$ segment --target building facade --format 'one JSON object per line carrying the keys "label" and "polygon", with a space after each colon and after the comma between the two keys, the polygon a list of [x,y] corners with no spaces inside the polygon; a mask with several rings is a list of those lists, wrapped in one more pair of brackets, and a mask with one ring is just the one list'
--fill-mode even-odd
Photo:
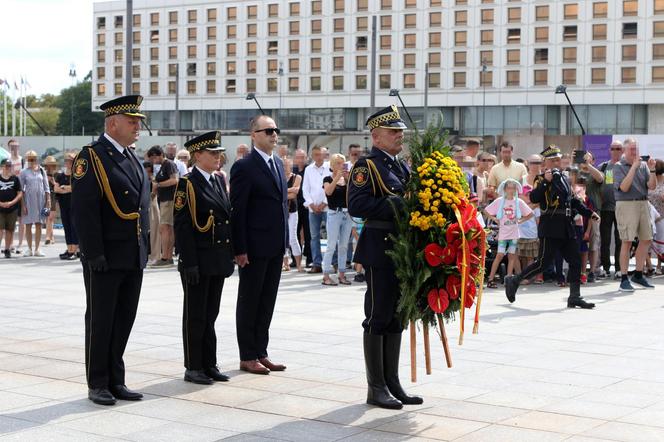
{"label": "building facade", "polygon": [[[119,94],[139,93],[145,96],[143,108],[150,113],[150,123],[154,129],[174,129],[176,87],[178,92],[182,130],[244,129],[257,108],[246,96],[253,92],[263,108],[277,117],[280,128],[317,131],[362,131],[370,107],[372,28],[372,17],[376,17],[376,107],[396,103],[389,90],[396,87],[415,120],[422,123],[426,100],[428,115],[442,114],[446,126],[462,135],[540,135],[577,134],[581,132],[562,95],[553,94],[556,86],[564,83],[588,133],[664,133],[664,0],[556,1],[454,0],[290,0],[243,1],[211,0],[134,0],[132,54],[125,54],[125,1],[94,2],[93,107]],[[126,56],[132,57],[132,91],[124,91],[124,69]]]}

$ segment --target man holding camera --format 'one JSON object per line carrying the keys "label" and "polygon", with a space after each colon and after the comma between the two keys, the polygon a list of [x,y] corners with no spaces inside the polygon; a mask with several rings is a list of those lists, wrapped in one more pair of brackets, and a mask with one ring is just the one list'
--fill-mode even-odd
{"label": "man holding camera", "polygon": [[631,282],[645,288],[654,288],[643,275],[643,268],[653,236],[652,228],[649,214],[648,191],[656,188],[655,166],[656,160],[645,155],[640,157],[636,139],[628,138],[624,143],[625,152],[621,160],[614,167],[614,194],[616,202],[616,219],[621,242],[620,259],[621,282],[619,290],[623,292],[633,292],[634,288],[628,278],[628,272],[631,244],[633,240],[638,240],[638,245],[635,253],[636,267]]}
{"label": "man holding camera", "polygon": [[595,220],[599,220],[599,216],[586,207],[579,199],[573,197],[569,180],[561,173],[561,151],[557,146],[551,145],[540,154],[545,160],[545,173],[536,177],[535,184],[530,196],[531,202],[540,204],[541,214],[538,232],[540,240],[538,258],[518,275],[506,276],[505,281],[506,296],[511,303],[515,301],[516,292],[522,280],[531,279],[540,273],[552,263],[558,250],[569,264],[568,280],[570,288],[570,294],[567,301],[567,308],[579,307],[585,309],[593,309],[596,304],[587,302],[580,296],[580,255],[574,223],[574,217],[577,213],[586,216],[590,216]]}

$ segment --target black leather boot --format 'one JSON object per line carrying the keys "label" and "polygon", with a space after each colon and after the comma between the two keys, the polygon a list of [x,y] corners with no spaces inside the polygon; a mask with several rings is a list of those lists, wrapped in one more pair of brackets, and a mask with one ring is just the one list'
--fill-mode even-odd
{"label": "black leather boot", "polygon": [[521,282],[521,278],[517,275],[509,275],[504,278],[505,291],[508,302],[513,303],[515,300],[515,296],[518,288]]}
{"label": "black leather boot", "polygon": [[581,297],[580,292],[580,282],[570,283],[570,294],[567,303],[567,308],[572,308],[579,307],[583,309],[591,309],[595,307],[595,304],[587,302]]}
{"label": "black leather boot", "polygon": [[400,383],[398,371],[399,371],[399,363],[401,343],[402,333],[390,334],[385,335],[383,340],[384,356],[383,354],[385,380],[389,391],[393,396],[405,405],[418,405],[424,403],[421,397],[408,395],[403,389]]}
{"label": "black leather boot", "polygon": [[364,354],[368,387],[367,400],[367,404],[389,409],[400,409],[404,406],[400,401],[394,398],[390,393],[385,382],[383,356],[383,335],[373,335],[365,332],[363,341],[364,345]]}

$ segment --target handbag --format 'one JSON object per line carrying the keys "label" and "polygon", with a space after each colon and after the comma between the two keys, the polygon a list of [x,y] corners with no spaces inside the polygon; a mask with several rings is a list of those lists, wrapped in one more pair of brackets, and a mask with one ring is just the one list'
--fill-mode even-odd
{"label": "handbag", "polygon": [[47,218],[50,214],[50,209],[46,207],[45,207],[41,209],[40,213],[42,217]]}

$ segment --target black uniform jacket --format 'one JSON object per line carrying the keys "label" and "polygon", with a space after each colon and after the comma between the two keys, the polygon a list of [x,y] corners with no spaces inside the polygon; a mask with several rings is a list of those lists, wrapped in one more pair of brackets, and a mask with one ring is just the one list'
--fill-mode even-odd
{"label": "black uniform jacket", "polygon": [[149,235],[150,183],[141,163],[130,148],[130,160],[119,152],[103,134],[96,142],[84,147],[75,159],[72,174],[72,214],[82,253],[88,260],[104,255],[111,269],[128,270],[143,269],[147,262],[149,251]]}
{"label": "black uniform jacket", "polygon": [[586,216],[591,216],[593,212],[589,209],[578,199],[572,196],[571,186],[567,178],[562,173],[554,173],[551,183],[547,182],[541,174],[537,176],[534,183],[534,188],[530,195],[531,202],[540,204],[541,215],[538,227],[538,237],[543,238],[574,239],[576,235],[573,218],[577,213]]}
{"label": "black uniform jacket", "polygon": [[[221,275],[228,278],[234,270],[230,223],[231,206],[223,178],[217,175],[212,175],[217,182],[221,195],[216,191],[195,166],[189,174],[179,180],[174,199],[174,227],[179,253],[178,268],[181,272],[186,268],[197,267],[200,273],[204,275]],[[192,216],[192,210],[195,214],[195,220]]]}
{"label": "black uniform jacket", "polygon": [[348,192],[348,209],[351,216],[365,219],[365,225],[362,230],[354,256],[354,261],[366,266],[379,267],[388,267],[392,266],[391,258],[384,253],[392,248],[392,242],[389,238],[389,234],[396,232],[394,205],[399,208],[403,203],[403,194],[410,175],[407,165],[401,160],[394,160],[378,148],[373,147],[369,155],[358,160],[351,171]]}

